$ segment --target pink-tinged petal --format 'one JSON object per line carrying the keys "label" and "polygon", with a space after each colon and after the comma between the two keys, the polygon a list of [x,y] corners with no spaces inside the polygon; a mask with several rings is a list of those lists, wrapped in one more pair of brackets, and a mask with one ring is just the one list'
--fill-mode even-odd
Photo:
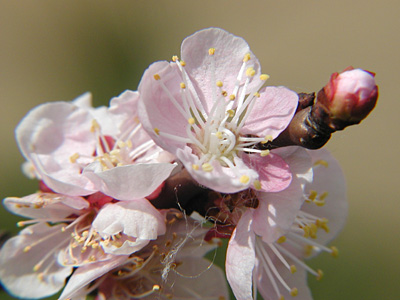
{"label": "pink-tinged petal", "polygon": [[340,166],[336,159],[325,149],[309,151],[314,165],[313,169],[314,175],[313,182],[306,185],[305,190],[306,195],[309,195],[311,190],[316,191],[318,195],[322,195],[326,192],[326,197],[324,198],[325,204],[322,206],[318,206],[311,203],[304,203],[302,210],[315,216],[328,219],[329,233],[323,232],[317,234],[317,239],[318,243],[323,244],[327,243],[340,232],[344,225],[347,217],[348,209],[348,205],[346,193],[346,185],[344,176]]}
{"label": "pink-tinged petal", "polygon": [[16,129],[16,137],[23,154],[29,159],[32,152],[44,155],[50,155],[69,161],[70,156],[76,152],[83,154],[91,155],[95,148],[95,140],[94,136],[90,131],[92,119],[87,111],[67,102],[54,102],[41,105],[30,111],[20,123]]}
{"label": "pink-tinged petal", "polygon": [[[155,129],[168,134],[180,137],[187,137],[186,129],[188,122],[188,118],[182,115],[174,104],[172,99],[174,99],[181,108],[183,108],[180,84],[182,81],[182,77],[176,65],[164,61],[153,63],[145,72],[139,86],[139,91],[141,99],[139,106],[139,114],[140,120],[144,128],[155,142],[164,149],[174,154],[176,148],[184,147],[186,143],[164,137],[155,133]],[[155,74],[161,77],[158,81],[154,78]],[[163,84],[169,92],[164,91]]]}
{"label": "pink-tinged petal", "polygon": [[56,293],[65,285],[65,279],[72,273],[72,268],[58,265],[56,261],[57,249],[62,242],[71,236],[61,231],[63,225],[56,225],[51,227],[43,223],[30,226],[21,231],[19,235],[8,240],[2,248],[0,252],[0,278],[3,285],[9,293],[17,297],[24,298],[35,299],[47,297]]}
{"label": "pink-tinged petal", "polygon": [[229,299],[229,294],[224,274],[220,268],[208,260],[200,257],[194,257],[192,256],[182,260],[176,269],[177,272],[171,272],[171,276],[168,277],[168,283],[173,283],[173,294],[176,299],[194,300],[203,299]]}
{"label": "pink-tinged petal", "polygon": [[79,211],[89,207],[89,203],[82,197],[71,197],[57,194],[43,193],[38,193],[20,198],[13,197],[5,198],[3,204],[7,209],[15,214],[33,219],[42,219],[46,220],[55,219],[62,219],[73,214],[78,214]]}
{"label": "pink-tinged petal", "polygon": [[266,87],[260,91],[260,98],[256,99],[255,104],[248,117],[242,129],[243,133],[250,134],[261,137],[270,135],[272,138],[276,138],[289,124],[297,108],[298,102],[298,95],[294,92],[284,87]]}
{"label": "pink-tinged petal", "polygon": [[252,220],[253,210],[249,208],[241,217],[235,229],[229,242],[226,257],[226,271],[227,279],[237,300],[252,300],[252,280],[253,270],[255,263],[255,251],[254,247],[255,241],[255,236],[252,227]]}
{"label": "pink-tinged petal", "polygon": [[71,103],[78,107],[86,109],[91,109],[93,108],[92,103],[92,94],[89,92],[87,92],[85,93],[71,101]]}
{"label": "pink-tinged petal", "polygon": [[120,166],[104,171],[100,171],[99,163],[95,162],[84,169],[83,174],[95,183],[96,188],[105,194],[119,200],[129,200],[142,198],[148,196],[162,184],[169,176],[177,164],[164,163],[144,164],[137,164]]}
{"label": "pink-tinged petal", "polygon": [[[242,162],[240,158],[236,158],[234,162],[236,166],[234,168],[224,167],[221,166],[220,162],[215,160],[209,164],[213,167],[211,171],[204,171],[199,163],[199,159],[188,146],[183,149],[178,149],[176,155],[178,159],[180,159],[190,174],[198,183],[216,191],[226,193],[234,193],[249,188],[256,179],[258,179],[258,174],[252,169]],[[248,176],[246,181],[241,180],[242,176]],[[195,169],[194,170],[193,165],[200,167]]]}
{"label": "pink-tinged petal", "polygon": [[105,239],[118,235],[122,235],[121,241],[118,240],[118,244],[112,243],[101,242],[104,250],[108,253],[123,254],[130,254],[139,250],[148,243],[149,240],[155,240],[160,235],[165,234],[166,229],[163,215],[151,205],[149,201],[145,199],[137,199],[133,201],[128,201],[106,204],[99,212],[92,224],[92,228],[101,235]]}
{"label": "pink-tinged petal", "polygon": [[[184,40],[181,47],[181,52],[182,60],[186,62],[185,70],[189,75],[206,111],[210,111],[215,97],[213,91],[217,80],[222,81],[224,90],[229,94],[233,92],[239,72],[243,64],[243,60],[246,54],[250,54],[251,59],[248,62],[246,68],[253,67],[256,72],[252,80],[247,89],[249,93],[253,91],[254,87],[259,88],[260,81],[259,78],[261,68],[257,59],[250,49],[245,40],[219,28],[209,28],[195,33]],[[210,57],[209,52],[210,47],[215,49],[215,54]],[[246,77],[245,75],[239,84],[244,84]]]}
{"label": "pink-tinged petal", "polygon": [[254,170],[259,174],[259,180],[261,184],[261,189],[258,191],[265,192],[278,192],[283,190],[288,187],[292,179],[292,175],[289,166],[282,158],[277,155],[271,153],[264,157],[258,154],[243,154],[242,158],[245,164]]}
{"label": "pink-tinged petal", "polygon": [[[57,192],[72,195],[84,195],[90,193],[92,187],[90,182],[80,174],[81,170],[79,165],[71,163],[70,158],[76,153],[82,156],[91,156],[95,149],[95,137],[91,131],[92,122],[92,118],[87,110],[78,107],[71,103],[63,102],[54,102],[41,105],[29,112],[16,128],[16,137],[21,151],[26,158],[33,163],[35,169],[48,186]],[[75,190],[73,186],[77,186]],[[71,192],[67,191],[71,188]]]}
{"label": "pink-tinged petal", "polygon": [[67,300],[72,298],[81,293],[83,288],[84,289],[93,281],[112,270],[126,262],[129,256],[114,256],[113,259],[105,262],[101,262],[80,267],[75,271],[69,280],[62,293],[58,300]]}
{"label": "pink-tinged petal", "polygon": [[260,202],[254,213],[254,217],[253,227],[256,234],[262,237],[265,242],[273,242],[288,231],[291,226],[305,199],[303,189],[306,183],[310,181],[312,177],[312,166],[311,159],[306,150],[300,147],[288,147],[288,149],[280,152],[291,167],[293,176],[290,185],[282,191],[273,193],[258,192],[257,195]]}

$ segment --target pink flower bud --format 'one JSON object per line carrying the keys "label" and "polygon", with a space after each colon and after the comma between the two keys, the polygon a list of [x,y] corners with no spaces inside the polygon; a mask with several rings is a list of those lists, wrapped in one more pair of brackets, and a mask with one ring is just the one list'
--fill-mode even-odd
{"label": "pink flower bud", "polygon": [[366,117],[375,106],[378,96],[378,89],[374,78],[375,74],[361,69],[356,69],[349,67],[343,71],[345,72],[332,74],[330,81],[318,94],[318,100],[329,112],[330,117],[333,119],[338,119],[353,124],[358,123]]}

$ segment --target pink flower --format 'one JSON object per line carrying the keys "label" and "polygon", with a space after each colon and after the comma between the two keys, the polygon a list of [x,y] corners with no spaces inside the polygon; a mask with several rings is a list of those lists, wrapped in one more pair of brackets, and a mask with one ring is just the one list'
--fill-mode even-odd
{"label": "pink flower", "polygon": [[278,155],[257,149],[255,145],[268,142],[278,136],[288,125],[296,109],[298,101],[297,94],[283,87],[269,87],[260,89],[268,78],[266,74],[261,74],[259,62],[243,39],[217,28],[211,28],[197,32],[183,41],[181,49],[182,61],[175,57],[171,63],[165,61],[153,63],[145,73],[139,87],[141,98],[139,106],[139,116],[144,127],[158,145],[178,157],[190,173],[200,184],[220,192],[232,193],[252,187],[264,191],[279,191],[290,185],[291,175],[288,165]]}
{"label": "pink flower", "polygon": [[[288,195],[286,190],[276,193],[265,193],[260,201],[260,205],[257,209],[250,208],[246,209],[237,224],[229,243],[226,261],[226,274],[233,291],[238,300],[252,300],[254,296],[253,291],[259,291],[266,300],[284,299],[288,296],[301,295],[301,299],[312,299],[306,283],[306,271],[320,278],[323,271],[312,269],[303,262],[303,258],[323,250],[337,256],[337,249],[323,246],[328,242],[338,233],[344,224],[347,211],[347,204],[345,194],[344,179],[338,164],[326,151],[319,150],[314,152],[308,152],[312,155],[314,180],[310,182],[306,181],[301,197],[307,201],[296,211],[296,206],[292,207],[295,202],[300,203],[298,195],[292,194],[293,199],[282,199]],[[318,229],[324,229],[325,233],[317,235]],[[289,212],[288,216],[281,218],[277,216],[284,216],[285,212]],[[264,225],[264,231],[261,230]]]}
{"label": "pink flower", "polygon": [[375,106],[378,95],[378,89],[374,78],[375,74],[361,69],[354,69],[350,67],[343,71],[345,72],[332,74],[330,81],[318,94],[318,100],[326,107],[327,107],[332,117],[335,118],[355,123],[359,123],[363,119],[370,113]]}
{"label": "pink flower", "polygon": [[7,290],[15,296],[29,299],[46,297],[59,291],[64,285],[65,280],[71,273],[74,267],[80,267],[116,259],[115,256],[125,256],[140,250],[152,240],[165,233],[165,225],[164,216],[152,206],[147,199],[135,199],[135,201],[122,201],[114,203],[112,198],[98,193],[85,198],[68,196],[50,193],[38,193],[22,198],[5,198],[4,205],[13,213],[32,219],[27,221],[18,222],[20,226],[32,224],[21,231],[19,235],[8,240],[0,251],[0,279]]}
{"label": "pink flower", "polygon": [[80,97],[73,102],[55,102],[43,104],[34,109],[21,121],[16,130],[16,137],[22,153],[31,164],[36,175],[50,188],[56,192],[67,195],[78,196],[92,194],[99,191],[119,200],[142,198],[150,194],[169,176],[175,165],[171,164],[163,158],[164,151],[157,147],[141,127],[136,113],[138,97],[136,92],[126,91],[118,97],[111,100],[110,108],[102,107],[94,110],[90,105],[91,99],[90,93]]}
{"label": "pink flower", "polygon": [[203,240],[204,236],[208,229],[204,228],[197,222],[190,218],[184,218],[180,212],[170,210],[167,214],[167,234],[150,243],[149,245],[133,255],[116,257],[108,262],[89,265],[77,269],[70,279],[61,295],[59,300],[74,299],[85,299],[87,294],[96,290],[97,299],[117,300],[144,299],[212,299],[217,300],[229,298],[226,282],[222,271],[209,261],[203,258],[204,254],[217,246],[217,242],[208,243]]}

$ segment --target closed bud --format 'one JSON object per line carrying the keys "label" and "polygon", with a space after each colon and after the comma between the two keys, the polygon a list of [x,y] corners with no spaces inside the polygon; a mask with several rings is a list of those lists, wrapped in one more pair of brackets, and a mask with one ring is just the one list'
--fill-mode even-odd
{"label": "closed bud", "polygon": [[336,120],[340,122],[344,122],[346,126],[358,123],[366,117],[375,106],[378,96],[378,89],[374,78],[375,74],[361,69],[356,69],[349,67],[343,73],[333,73],[328,84],[318,93],[317,100],[325,109],[333,121]]}

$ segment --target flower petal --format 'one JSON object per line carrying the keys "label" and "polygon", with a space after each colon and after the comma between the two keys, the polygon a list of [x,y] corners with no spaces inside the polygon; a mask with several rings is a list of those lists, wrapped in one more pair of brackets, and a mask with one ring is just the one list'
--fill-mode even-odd
{"label": "flower petal", "polygon": [[67,233],[63,234],[62,229],[63,225],[56,225],[51,227],[43,223],[30,226],[21,231],[19,235],[8,240],[2,248],[0,252],[0,278],[2,283],[9,293],[17,297],[24,298],[35,299],[47,297],[56,293],[64,286],[66,278],[71,274],[72,268],[58,265],[55,256],[57,247],[66,239],[70,237]]}
{"label": "flower petal", "polygon": [[242,158],[245,164],[254,170],[259,174],[259,180],[261,184],[261,188],[260,191],[265,192],[278,192],[283,190],[288,187],[292,179],[292,175],[288,164],[280,157],[271,152],[269,155],[263,157],[258,154],[243,154]]}
{"label": "flower petal", "polygon": [[300,147],[289,147],[280,153],[290,165],[293,176],[290,185],[285,189],[279,192],[272,193],[258,192],[257,194],[260,201],[259,207],[255,211],[253,216],[254,220],[253,226],[256,234],[262,236],[263,241],[268,242],[273,242],[288,231],[301,207],[304,201],[304,197],[303,188],[305,184],[311,180],[312,172],[311,158],[306,151]]}
{"label": "flower petal", "polygon": [[[210,163],[212,170],[210,171],[201,170],[202,166],[199,166],[199,158],[193,154],[191,149],[188,146],[183,149],[178,149],[177,154],[178,159],[180,159],[190,174],[198,183],[216,191],[226,193],[234,193],[249,188],[256,179],[258,179],[258,174],[252,169],[242,162],[241,158],[236,158],[234,162],[236,166],[234,168],[224,167],[216,160]],[[241,180],[242,176],[246,176],[246,181]],[[194,165],[200,167],[195,169],[193,167]]]}
{"label": "flower petal", "polygon": [[[145,72],[139,86],[139,91],[141,99],[139,106],[139,116],[144,128],[154,141],[162,148],[174,154],[176,149],[184,147],[186,143],[177,140],[169,139],[155,133],[156,128],[162,132],[170,134],[179,137],[187,137],[186,129],[188,122],[187,117],[183,116],[170,99],[174,99],[183,108],[180,84],[182,81],[182,77],[176,65],[164,61],[153,63]],[[163,84],[169,91],[169,93],[165,92],[162,86]],[[157,74],[161,79],[157,80],[153,77]]]}
{"label": "flower petal", "polygon": [[168,178],[172,171],[176,166],[176,164],[165,163],[139,164],[120,166],[104,171],[99,171],[98,163],[89,164],[82,173],[95,183],[96,188],[105,194],[119,200],[129,200],[142,198],[151,194],[162,182]]}
{"label": "flower petal", "polygon": [[128,256],[115,256],[114,259],[105,262],[101,262],[80,267],[75,271],[69,280],[62,293],[58,300],[66,300],[81,294],[82,290],[93,281],[103,275],[122,264],[128,259]]}
{"label": "flower petal", "polygon": [[227,279],[237,300],[252,300],[252,280],[253,270],[255,263],[255,248],[254,250],[255,236],[252,228],[252,220],[253,210],[248,209],[241,217],[233,233],[229,242],[226,257],[226,271]]}
{"label": "flower petal", "polygon": [[266,87],[260,91],[260,98],[257,99],[253,108],[250,113],[242,130],[244,133],[259,136],[261,137],[270,135],[272,138],[276,138],[289,124],[297,108],[298,102],[298,95],[294,92],[284,87]]}
{"label": "flower petal", "polygon": [[43,193],[38,193],[30,195],[21,198],[11,197],[4,199],[3,204],[7,209],[15,214],[33,219],[43,219],[47,220],[54,219],[62,219],[76,213],[80,210],[88,208],[89,204],[83,197],[71,197],[57,194]]}
{"label": "flower petal", "polygon": [[321,206],[305,203],[302,208],[302,210],[315,216],[327,218],[328,219],[329,231],[328,233],[322,233],[317,235],[317,242],[321,244],[326,244],[341,231],[346,221],[348,210],[348,205],[346,193],[346,185],[344,176],[340,166],[336,159],[325,149],[309,151],[314,165],[313,169],[314,175],[313,182],[306,185],[305,190],[307,195],[311,190],[315,191],[320,195],[326,192],[325,205]]}
{"label": "flower petal", "polygon": [[[189,75],[206,111],[210,112],[215,96],[213,92],[217,80],[223,81],[223,88],[230,94],[233,92],[239,72],[243,64],[243,60],[246,54],[250,54],[250,60],[247,67],[253,67],[256,72],[247,88],[248,93],[254,92],[254,87],[258,87],[260,83],[259,77],[261,68],[257,59],[250,49],[249,46],[245,40],[219,28],[210,28],[201,30],[186,38],[183,42],[181,48],[181,52],[182,60],[186,62],[185,70]],[[209,52],[210,47],[215,49],[215,54],[210,57]],[[246,77],[245,75],[239,84],[244,84]]]}
{"label": "flower petal", "polygon": [[160,212],[152,206],[148,200],[144,199],[137,199],[133,201],[128,201],[106,204],[99,212],[92,224],[93,229],[97,231],[103,238],[108,238],[120,234],[128,236],[121,240],[122,244],[117,247],[112,247],[116,244],[102,242],[102,246],[106,253],[125,254],[130,254],[140,249],[147,244],[149,240],[155,240],[160,235],[165,234],[165,225],[164,218]]}

